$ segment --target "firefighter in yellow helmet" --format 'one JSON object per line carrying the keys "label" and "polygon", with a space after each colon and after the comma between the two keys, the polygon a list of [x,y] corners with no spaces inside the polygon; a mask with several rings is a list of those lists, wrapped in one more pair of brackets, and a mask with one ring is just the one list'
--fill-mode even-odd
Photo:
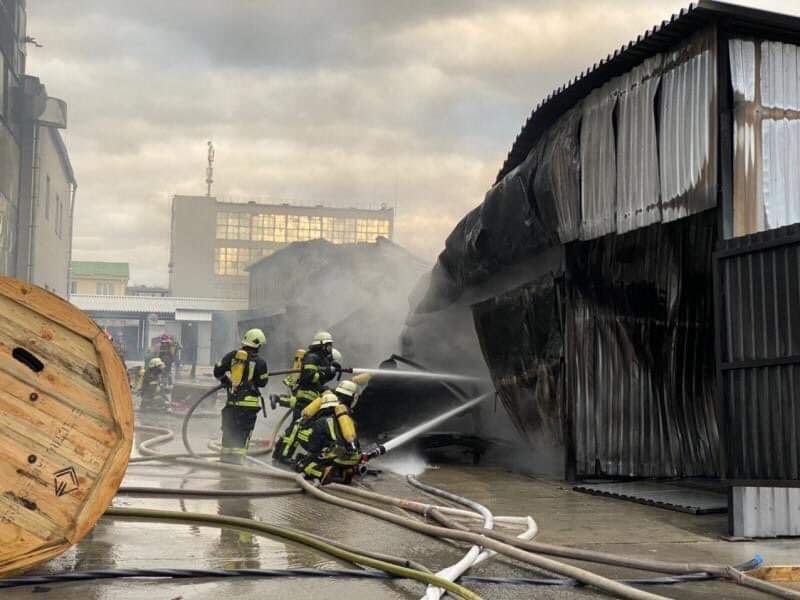
{"label": "firefighter in yellow helmet", "polygon": [[354,422],[351,413],[358,401],[358,384],[353,381],[341,381],[334,392],[326,391],[322,394],[320,407],[308,427],[302,430],[297,437],[306,454],[297,460],[295,468],[309,479],[318,481],[323,484],[333,481],[350,482],[354,471],[361,459],[360,447]]}
{"label": "firefighter in yellow helmet", "polygon": [[268,367],[266,361],[258,355],[266,341],[264,333],[259,329],[251,329],[244,334],[241,348],[227,353],[214,367],[214,374],[227,388],[228,400],[222,412],[222,439],[221,458],[222,462],[237,464],[243,463],[261,404],[261,396],[260,389],[267,385],[268,377]]}
{"label": "firefighter in yellow helmet", "polygon": [[148,361],[146,369],[142,369],[138,386],[141,402],[140,409],[145,410],[169,410],[170,404],[165,389],[165,365],[161,358],[155,357]]}
{"label": "firefighter in yellow helmet", "polygon": [[341,363],[334,358],[333,337],[327,331],[319,331],[315,334],[310,346],[301,359],[299,376],[296,384],[288,401],[292,409],[292,421],[281,438],[276,442],[273,454],[273,459],[290,464],[297,445],[297,434],[300,428],[299,420],[303,409],[320,396],[326,389],[325,384],[340,375],[342,368]]}

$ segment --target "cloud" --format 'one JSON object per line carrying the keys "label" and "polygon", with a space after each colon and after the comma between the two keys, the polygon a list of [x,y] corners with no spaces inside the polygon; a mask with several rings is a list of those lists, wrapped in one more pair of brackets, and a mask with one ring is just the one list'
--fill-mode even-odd
{"label": "cloud", "polygon": [[[674,1],[598,0],[453,0],[401,2],[366,0],[272,2],[189,0],[84,0],[77,2],[38,0],[28,5],[28,30],[45,48],[29,47],[28,72],[41,77],[51,94],[69,103],[69,128],[65,135],[79,182],[74,245],[75,258],[129,261],[135,281],[166,284],[169,246],[169,200],[172,194],[204,193],[205,141],[212,138],[217,148],[215,192],[222,197],[267,198],[342,206],[397,205],[396,241],[432,261],[454,224],[483,198],[524,120],[538,101],[553,89],[675,11]],[[762,7],[798,13],[795,0],[758,2]]]}

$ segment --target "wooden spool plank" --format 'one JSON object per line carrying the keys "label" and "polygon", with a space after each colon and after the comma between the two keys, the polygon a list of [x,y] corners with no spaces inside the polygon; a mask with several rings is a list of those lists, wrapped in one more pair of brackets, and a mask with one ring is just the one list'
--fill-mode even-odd
{"label": "wooden spool plank", "polygon": [[0,277],[0,295],[14,301],[24,307],[51,321],[59,329],[70,331],[80,336],[90,340],[100,332],[100,328],[83,313],[78,309],[50,292],[32,284],[8,277]]}
{"label": "wooden spool plank", "polygon": [[99,369],[99,358],[91,341],[67,329],[54,328],[51,320],[29,310],[24,306],[10,299],[0,295],[0,314],[6,315],[7,319],[0,322],[0,329],[9,335],[30,340],[32,344],[42,348],[37,348],[37,352],[53,347],[60,351],[77,357],[87,364]]}
{"label": "wooden spool plank", "polygon": [[63,552],[89,532],[111,501],[123,478],[133,439],[133,413],[125,368],[106,336],[89,318],[67,302],[35,286],[9,278],[0,278],[0,576],[22,571]]}

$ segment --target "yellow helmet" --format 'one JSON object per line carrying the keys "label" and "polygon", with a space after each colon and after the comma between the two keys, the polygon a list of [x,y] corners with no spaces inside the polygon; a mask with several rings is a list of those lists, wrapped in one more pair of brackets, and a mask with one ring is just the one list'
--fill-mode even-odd
{"label": "yellow helmet", "polygon": [[153,357],[148,363],[148,367],[151,368],[157,368],[165,366],[165,364],[162,359],[158,357]]}
{"label": "yellow helmet", "polygon": [[257,349],[261,348],[266,343],[266,339],[265,335],[261,329],[254,328],[247,331],[244,335],[242,341],[242,345],[250,348]]}
{"label": "yellow helmet", "polygon": [[311,345],[315,346],[319,345],[320,346],[327,344],[333,344],[333,337],[329,332],[325,331],[317,331],[314,335]]}

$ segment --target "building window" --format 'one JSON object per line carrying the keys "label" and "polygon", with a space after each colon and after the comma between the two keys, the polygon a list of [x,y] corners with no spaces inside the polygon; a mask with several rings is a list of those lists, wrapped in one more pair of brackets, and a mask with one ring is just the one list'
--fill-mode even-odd
{"label": "building window", "polygon": [[96,295],[102,295],[109,296],[114,295],[114,284],[111,282],[96,282]]}
{"label": "building window", "polygon": [[216,238],[227,240],[251,240],[250,229],[251,214],[247,212],[217,212],[216,231]]}
{"label": "building window", "polygon": [[286,239],[286,216],[267,213],[252,215],[251,230],[251,240],[258,241],[285,243]]}
{"label": "building window", "polygon": [[48,174],[46,177],[45,206],[45,216],[46,220],[49,220],[50,214],[50,205],[51,183],[50,177]]}
{"label": "building window", "polygon": [[214,271],[216,275],[243,276],[247,275],[246,269],[254,262],[265,256],[272,254],[272,250],[264,248],[245,248],[217,247],[215,251]]}

